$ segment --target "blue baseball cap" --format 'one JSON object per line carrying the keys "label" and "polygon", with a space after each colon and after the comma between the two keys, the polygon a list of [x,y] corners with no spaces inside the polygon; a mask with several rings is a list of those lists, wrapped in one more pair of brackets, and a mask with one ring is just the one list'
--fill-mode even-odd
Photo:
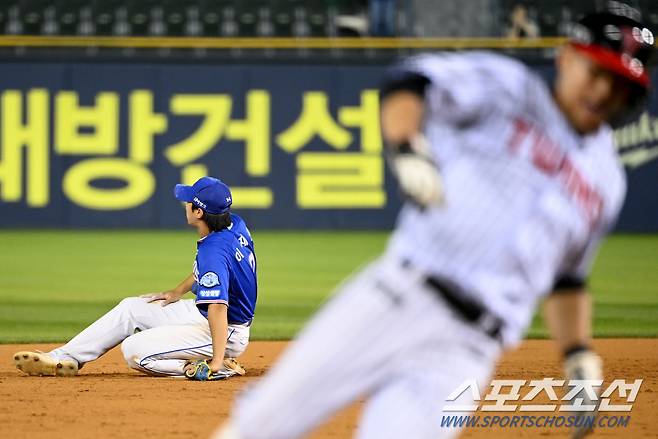
{"label": "blue baseball cap", "polygon": [[232,203],[232,196],[229,187],[220,180],[212,177],[202,177],[191,186],[181,184],[177,184],[174,189],[175,198],[184,202],[190,202],[210,214],[222,214],[228,212]]}

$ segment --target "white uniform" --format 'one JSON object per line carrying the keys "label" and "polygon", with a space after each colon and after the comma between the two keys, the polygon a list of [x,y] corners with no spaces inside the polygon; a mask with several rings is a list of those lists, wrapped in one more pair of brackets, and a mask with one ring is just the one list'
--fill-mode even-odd
{"label": "white uniform", "polygon": [[[208,321],[198,310],[194,300],[180,300],[163,307],[161,301],[149,302],[146,298],[130,297],[123,300],[115,307],[61,347],[48,353],[59,359],[75,359],[80,365],[96,359],[120,343],[124,357],[131,368],[153,375],[176,376],[183,376],[183,370],[186,360],[213,357],[212,339]],[[225,357],[238,357],[246,349],[249,339],[249,325],[229,325]]]}
{"label": "white uniform", "polygon": [[[406,205],[384,256],[347,282],[302,333],[264,379],[238,399],[232,421],[243,439],[287,439],[301,436],[344,405],[365,394],[369,398],[357,436],[361,438],[436,438],[456,435],[457,430],[440,428],[441,411],[447,395],[468,378],[485,385],[503,348],[517,343],[527,328],[538,300],[550,291],[556,281],[564,277],[585,279],[600,240],[616,219],[625,194],[625,179],[613,145],[611,131],[607,126],[588,136],[579,136],[563,118],[543,81],[519,62],[486,52],[415,57],[405,67],[431,79],[426,92],[425,133],[444,180],[446,201],[444,206],[422,210]],[[430,276],[449,280],[466,299],[478,303],[503,322],[501,342],[464,318],[426,282]]]}

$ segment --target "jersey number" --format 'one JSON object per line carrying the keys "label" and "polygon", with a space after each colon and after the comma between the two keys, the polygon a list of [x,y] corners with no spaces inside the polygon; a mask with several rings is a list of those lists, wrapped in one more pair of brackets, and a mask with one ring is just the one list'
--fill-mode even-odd
{"label": "jersey number", "polygon": [[[248,262],[253,272],[255,272],[256,268],[256,261],[254,255],[250,251],[248,258]],[[236,248],[235,251],[235,257],[238,262],[242,261],[244,258],[244,254],[240,251],[241,250]]]}

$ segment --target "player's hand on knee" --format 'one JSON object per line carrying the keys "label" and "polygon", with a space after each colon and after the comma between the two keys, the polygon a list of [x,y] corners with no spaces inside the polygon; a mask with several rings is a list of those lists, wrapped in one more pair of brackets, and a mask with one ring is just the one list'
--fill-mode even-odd
{"label": "player's hand on knee", "polygon": [[182,296],[182,295],[172,291],[171,291],[164,293],[163,302],[162,301],[162,306],[168,306],[166,305],[179,301]]}
{"label": "player's hand on knee", "polygon": [[[584,349],[569,354],[565,357],[564,364],[565,377],[569,380],[603,380],[602,359],[594,352],[590,350]],[[595,417],[599,408],[598,394],[597,392],[597,399],[593,399],[584,391],[582,391],[574,397],[583,399],[582,405],[593,405],[596,407],[594,411],[589,411],[575,412],[574,415],[580,418]],[[589,423],[584,420],[575,424],[580,426],[573,429],[571,437],[575,439],[583,438],[592,431],[591,425],[593,420]]]}
{"label": "player's hand on knee", "polygon": [[393,147],[389,154],[389,163],[403,193],[411,201],[423,207],[441,205],[444,199],[443,182],[438,169],[429,154],[429,146],[424,136],[420,134],[407,143]]}
{"label": "player's hand on knee", "polygon": [[162,301],[161,305],[164,306],[177,301],[181,299],[181,295],[172,290],[159,293],[154,293],[142,295],[139,297],[146,298],[148,303],[156,301]]}
{"label": "player's hand on knee", "polygon": [[151,293],[147,294],[141,295],[138,297],[147,299],[148,303],[159,300],[163,300],[165,298],[164,297],[163,293]]}

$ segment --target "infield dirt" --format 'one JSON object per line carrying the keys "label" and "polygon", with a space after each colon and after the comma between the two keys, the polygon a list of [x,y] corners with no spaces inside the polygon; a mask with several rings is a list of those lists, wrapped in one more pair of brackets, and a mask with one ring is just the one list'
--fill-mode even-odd
{"label": "infield dirt", "polygon": [[[233,397],[243,387],[264,374],[285,346],[287,342],[253,342],[241,360],[249,372],[247,376],[214,383],[191,382],[183,379],[146,377],[127,368],[117,347],[97,361],[86,365],[79,376],[72,378],[28,377],[15,370],[12,364],[12,354],[18,350],[32,349],[49,350],[55,345],[0,345],[0,407],[0,438],[127,438],[131,437],[167,439],[188,437],[205,438],[228,415]],[[630,413],[631,419],[629,426],[597,430],[593,437],[614,437],[637,438],[658,437],[658,339],[598,339],[594,346],[605,359],[606,383],[613,378],[629,380],[644,379],[641,389]],[[560,361],[551,342],[540,340],[525,341],[520,349],[506,355],[498,365],[496,377],[503,379],[540,379],[544,377],[560,377]],[[567,428],[500,428],[496,429],[470,428],[461,437],[471,438],[496,437],[569,437]],[[316,438],[350,438],[357,422],[362,402],[358,402],[339,413],[310,437]]]}

